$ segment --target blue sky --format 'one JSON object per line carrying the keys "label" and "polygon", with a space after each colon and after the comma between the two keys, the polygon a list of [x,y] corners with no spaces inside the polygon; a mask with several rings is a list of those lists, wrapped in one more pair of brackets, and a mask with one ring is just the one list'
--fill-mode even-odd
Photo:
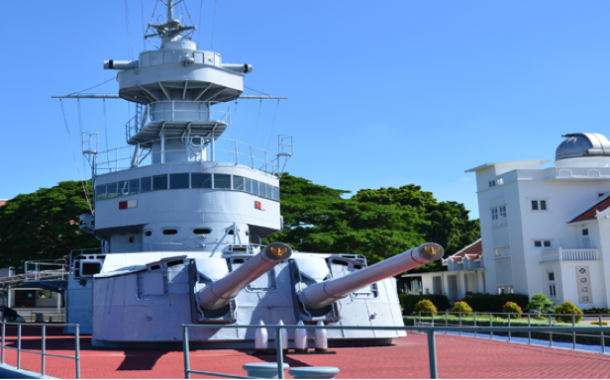
{"label": "blue sky", "polygon": [[[610,67],[610,1],[273,1],[219,0],[213,49],[222,54],[224,63],[251,63],[255,70],[246,77],[246,86],[267,93],[290,97],[280,103],[277,119],[273,126],[276,101],[265,101],[257,132],[258,101],[239,101],[235,125],[226,135],[265,148],[271,134],[294,134],[296,152],[288,167],[288,172],[334,188],[352,190],[418,184],[441,200],[462,201],[476,218],[478,214],[473,174],[463,172],[482,163],[526,159],[551,159],[565,132],[596,132],[608,135]],[[116,72],[102,70],[103,60],[135,58],[142,49],[142,5],[146,24],[151,16],[154,0],[117,0],[95,1],[37,1],[10,1],[3,4],[5,30],[1,73],[3,121],[0,142],[0,200],[66,180],[79,179],[58,100],[49,96],[79,91],[114,77]],[[106,101],[108,141],[111,148],[125,145],[124,127],[129,111],[124,101]],[[214,0],[186,0],[192,19],[199,24],[200,3],[203,11],[199,48],[211,50]],[[106,140],[102,101],[82,100],[82,130],[100,132],[102,150]],[[63,101],[80,169],[78,104],[73,100]],[[89,92],[117,93],[115,80]]]}

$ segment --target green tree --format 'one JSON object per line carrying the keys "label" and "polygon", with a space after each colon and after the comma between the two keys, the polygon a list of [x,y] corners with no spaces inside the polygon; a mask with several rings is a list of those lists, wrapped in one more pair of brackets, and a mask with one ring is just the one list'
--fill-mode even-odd
{"label": "green tree", "polygon": [[92,235],[81,232],[78,227],[79,215],[90,212],[83,192],[82,183],[75,181],[65,181],[52,188],[43,188],[33,193],[19,195],[0,208],[0,267],[17,266],[28,260],[61,258],[73,249],[99,246],[99,242]]}
{"label": "green tree", "polygon": [[541,293],[538,293],[531,296],[530,303],[525,307],[530,313],[534,312],[538,313],[538,317],[540,317],[541,313],[553,313],[554,311],[553,306],[553,302],[549,300],[547,296]]}
{"label": "green tree", "polygon": [[[362,190],[350,198],[344,198],[349,192],[315,184],[305,179],[285,174],[281,180],[280,188],[281,208],[285,229],[269,237],[267,241],[283,241],[302,251],[336,253],[352,253],[364,255],[370,264],[398,254],[428,241],[434,241],[450,248],[452,253],[475,240],[478,235],[478,221],[468,220],[468,212],[461,204],[454,202],[437,202],[430,192],[421,191],[419,186],[409,185],[398,188],[384,188],[377,190]],[[437,267],[432,263],[424,266],[423,270]]]}

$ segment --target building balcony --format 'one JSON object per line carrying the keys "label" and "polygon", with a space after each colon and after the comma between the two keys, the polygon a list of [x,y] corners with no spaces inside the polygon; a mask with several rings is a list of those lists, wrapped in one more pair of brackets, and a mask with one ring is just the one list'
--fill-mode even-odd
{"label": "building balcony", "polygon": [[601,259],[600,254],[597,249],[565,249],[560,247],[556,250],[549,251],[545,251],[541,253],[541,262],[551,262],[574,261],[597,261]]}

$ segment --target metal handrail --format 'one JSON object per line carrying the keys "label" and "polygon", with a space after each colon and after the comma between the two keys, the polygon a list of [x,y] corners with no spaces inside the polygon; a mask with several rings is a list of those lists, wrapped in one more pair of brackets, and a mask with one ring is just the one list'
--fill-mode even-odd
{"label": "metal handrail", "polygon": [[[448,331],[483,332],[487,331],[511,333],[516,331],[525,332],[547,331],[550,332],[572,331],[576,332],[581,331],[598,332],[602,334],[606,331],[610,331],[610,328],[598,327],[467,327],[463,326],[459,327],[407,326],[324,326],[323,329],[331,330],[335,329],[348,330],[363,330],[424,331],[427,335],[430,374],[430,378],[437,379],[438,375],[435,334],[436,331]],[[193,370],[190,367],[188,331],[189,328],[211,328],[217,330],[222,327],[218,325],[203,325],[183,324],[183,350],[185,379],[190,379],[191,373],[224,377],[241,378],[246,378],[237,375],[233,375]],[[273,329],[275,333],[276,356],[278,372],[278,378],[283,380],[284,376],[283,365],[284,361],[283,354],[282,339],[279,339],[281,329],[319,329],[320,327],[316,325],[265,325],[265,329]],[[247,328],[256,329],[262,327],[259,325],[229,325],[230,328]]]}
{"label": "metal handrail", "polygon": [[[31,323],[23,323],[1,322],[0,363],[5,364],[5,349],[17,350],[17,369],[21,369],[21,353],[41,354],[41,376],[45,376],[45,372],[46,356],[57,357],[71,359],[75,359],[76,379],[80,379],[81,374],[80,367],[80,335],[79,324],[65,324]],[[61,327],[75,327],[75,355],[71,356],[46,353],[46,326]],[[31,326],[37,326],[41,327],[41,351],[27,350],[21,348],[22,336],[22,325]],[[6,345],[6,325],[14,325],[18,326],[17,348]]]}

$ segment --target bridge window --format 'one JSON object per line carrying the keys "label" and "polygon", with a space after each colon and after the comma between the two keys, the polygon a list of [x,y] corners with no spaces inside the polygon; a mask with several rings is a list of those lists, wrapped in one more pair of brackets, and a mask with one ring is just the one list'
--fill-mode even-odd
{"label": "bridge window", "polygon": [[168,187],[168,186],[167,174],[162,175],[152,176],[153,184],[153,191],[160,190],[166,190]]}
{"label": "bridge window", "polygon": [[134,179],[129,181],[129,188],[130,194],[136,194],[140,193],[140,179]]}
{"label": "bridge window", "polygon": [[152,190],[152,182],[151,177],[145,177],[141,179],[141,192],[148,192]]}
{"label": "bridge window", "polygon": [[233,176],[233,189],[236,190],[240,191],[244,191],[244,177],[238,176]]}
{"label": "bridge window", "polygon": [[194,188],[199,188],[208,189],[212,188],[212,178],[211,174],[199,173],[192,173],[191,176],[191,187]]}
{"label": "bridge window", "polygon": [[231,177],[230,175],[220,174],[214,174],[214,188],[219,189],[231,189]]}
{"label": "bridge window", "polygon": [[96,200],[99,200],[106,199],[106,185],[98,185],[100,186],[96,186],[95,194]]}
{"label": "bridge window", "polygon": [[129,195],[129,181],[121,181],[119,182],[118,183],[118,187],[119,191],[118,192],[119,196],[122,196]]}
{"label": "bridge window", "polygon": [[170,174],[170,189],[188,189],[189,187],[189,174],[187,173],[176,173],[174,174]]}
{"label": "bridge window", "polygon": [[107,184],[107,198],[109,199],[117,197],[117,183],[111,183]]}

